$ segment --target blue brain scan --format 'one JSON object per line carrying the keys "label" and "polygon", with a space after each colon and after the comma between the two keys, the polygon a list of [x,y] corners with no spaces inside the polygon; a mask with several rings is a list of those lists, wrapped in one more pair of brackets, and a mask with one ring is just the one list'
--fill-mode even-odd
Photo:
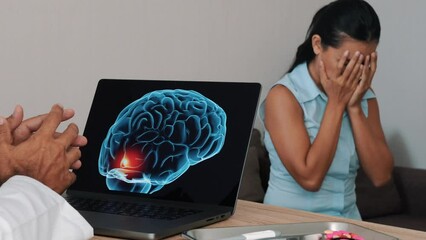
{"label": "blue brain scan", "polygon": [[98,164],[100,174],[106,177],[106,186],[112,190],[151,194],[158,191],[181,176],[192,166],[210,158],[217,154],[223,147],[226,135],[226,114],[222,108],[214,102],[196,91],[177,89],[168,89],[149,92],[123,109],[118,116],[115,122],[110,128],[102,144]]}

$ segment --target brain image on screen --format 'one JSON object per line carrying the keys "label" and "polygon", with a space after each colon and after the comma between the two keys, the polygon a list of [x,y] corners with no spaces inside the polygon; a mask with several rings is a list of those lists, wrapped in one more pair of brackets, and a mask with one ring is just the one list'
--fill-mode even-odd
{"label": "brain image on screen", "polygon": [[134,192],[151,194],[158,191],[184,174],[190,167],[215,155],[221,150],[224,144],[226,133],[226,114],[222,108],[214,102],[196,91],[177,89],[167,89],[149,92],[123,109],[118,116],[115,122],[110,128],[102,144],[98,164],[100,174],[106,177],[106,186],[111,190]]}

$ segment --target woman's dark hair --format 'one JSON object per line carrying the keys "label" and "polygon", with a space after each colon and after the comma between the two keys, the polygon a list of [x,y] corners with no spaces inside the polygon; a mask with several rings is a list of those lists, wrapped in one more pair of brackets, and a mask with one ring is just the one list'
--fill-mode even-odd
{"label": "woman's dark hair", "polygon": [[367,42],[374,41],[379,42],[381,29],[379,19],[372,6],[363,0],[337,0],[321,8],[314,16],[306,35],[305,41],[298,47],[295,59],[288,72],[290,72],[298,65],[304,62],[309,62],[314,59],[315,55],[312,46],[311,40],[313,35],[318,34],[321,38],[322,47],[326,48],[330,46],[335,48],[339,47],[344,37],[348,36],[354,39]]}

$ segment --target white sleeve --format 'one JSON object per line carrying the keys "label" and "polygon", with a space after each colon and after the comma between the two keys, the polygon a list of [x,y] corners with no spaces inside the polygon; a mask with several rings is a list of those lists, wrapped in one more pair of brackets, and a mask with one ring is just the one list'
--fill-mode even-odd
{"label": "white sleeve", "polygon": [[93,237],[93,229],[83,217],[72,207],[66,202],[64,198],[43,184],[31,178],[23,176],[14,176],[4,183],[0,188],[0,240],[33,239],[41,239],[45,240],[52,239],[89,239]]}

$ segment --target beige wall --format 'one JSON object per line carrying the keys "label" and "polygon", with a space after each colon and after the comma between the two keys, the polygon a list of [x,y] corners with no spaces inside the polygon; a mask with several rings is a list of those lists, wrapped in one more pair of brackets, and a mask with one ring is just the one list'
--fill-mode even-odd
{"label": "beige wall", "polygon": [[[172,79],[239,81],[250,81],[261,82],[263,86],[262,100],[270,87],[287,69],[294,55],[296,47],[303,39],[308,25],[314,12],[328,0],[178,0],[174,1],[120,0],[2,0],[0,4],[0,113],[4,115],[12,111],[15,104],[22,104],[30,115],[46,112],[54,102],[77,109],[76,123],[83,129],[97,81],[101,78]],[[426,5],[423,0],[370,0],[381,18],[383,27],[382,38],[379,49],[380,65],[374,84],[380,102],[383,124],[398,165],[426,168],[426,149],[423,142],[426,130],[422,125],[426,118],[425,97],[421,91],[425,89],[423,65],[423,56],[426,50],[420,43],[426,35],[426,29],[422,23],[426,22],[426,16],[421,11]],[[258,120],[255,127],[262,128]]]}

